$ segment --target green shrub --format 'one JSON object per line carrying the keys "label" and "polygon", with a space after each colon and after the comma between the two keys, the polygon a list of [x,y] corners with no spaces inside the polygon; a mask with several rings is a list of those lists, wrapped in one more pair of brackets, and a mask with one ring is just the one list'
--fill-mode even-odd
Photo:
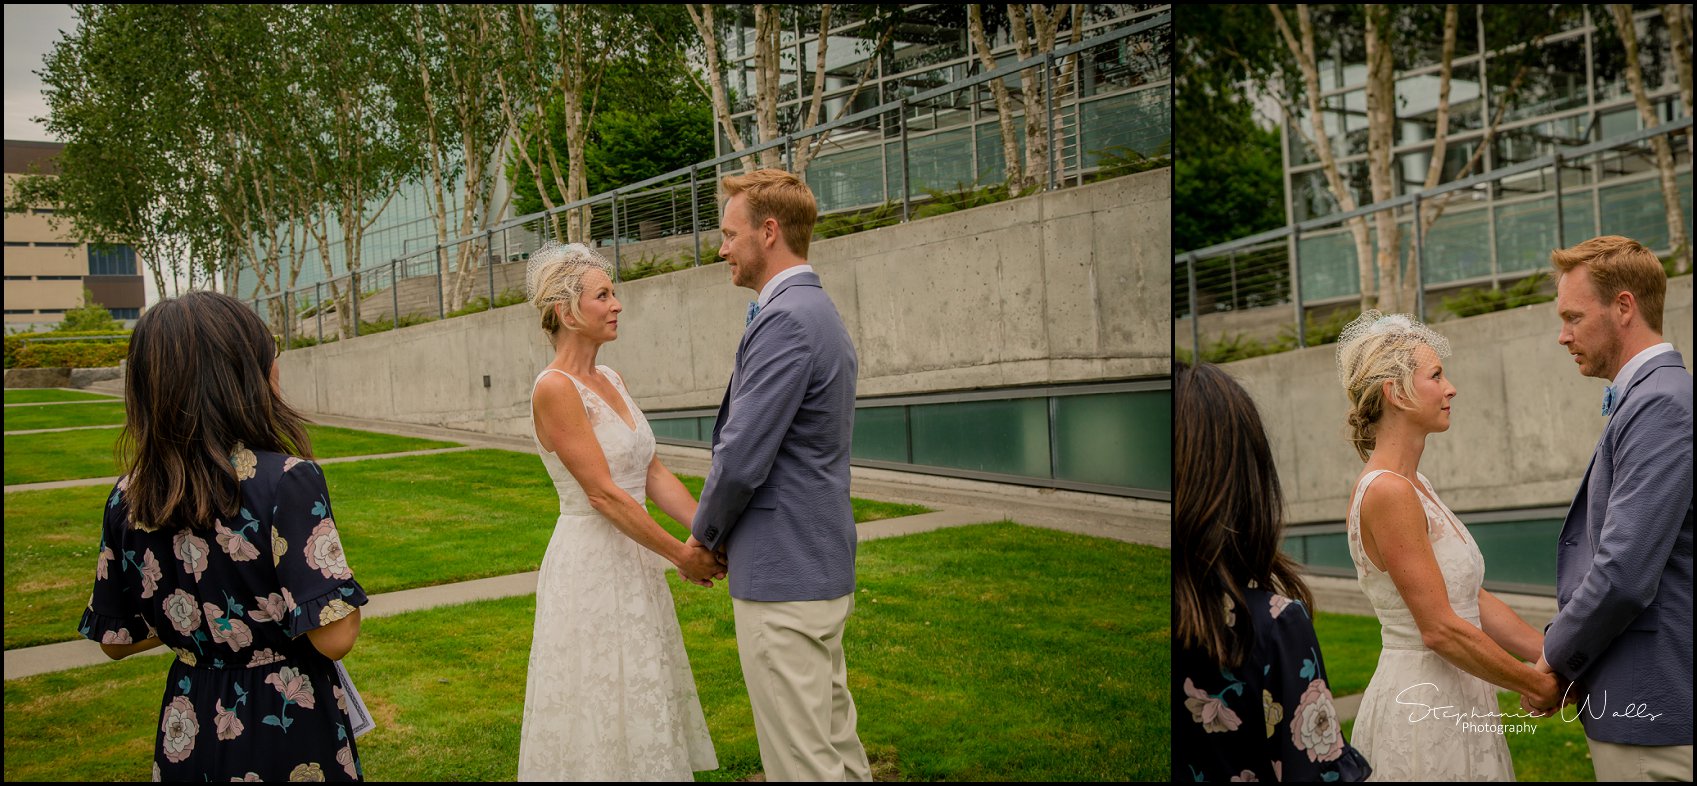
{"label": "green shrub", "polygon": [[822,238],[838,237],[861,231],[895,225],[901,222],[901,202],[889,202],[882,205],[864,210],[834,214],[820,219],[815,226],[815,236]]}
{"label": "green shrub", "polygon": [[1104,149],[1089,151],[1097,156],[1098,171],[1090,179],[1090,183],[1171,166],[1172,162],[1169,143],[1164,143],[1158,147],[1153,155],[1145,155],[1126,145],[1112,146]]}
{"label": "green shrub", "polygon": [[[360,322],[359,332],[360,336],[375,334],[395,329],[397,326],[391,318],[384,318],[376,320]],[[435,321],[436,318],[414,313],[401,316],[399,327],[405,327]]]}
{"label": "green shrub", "polygon": [[83,292],[83,306],[67,310],[62,320],[52,329],[56,333],[61,334],[77,332],[123,332],[124,328],[121,322],[115,320],[107,309],[94,301],[92,291],[85,288]]}
{"label": "green shrub", "polygon": [[[89,337],[91,343],[104,343],[110,341],[120,341],[126,347],[130,331],[120,329],[116,331],[97,330],[89,331],[63,331],[9,334],[4,337],[5,368],[26,367],[31,366],[17,366],[17,352],[25,346],[30,345],[29,339],[48,337],[56,338]],[[84,343],[82,342],[35,342],[44,344],[67,343]],[[117,336],[120,338],[105,338],[109,336]]]}
{"label": "green shrub", "polygon": [[1548,275],[1541,271],[1505,288],[1476,287],[1465,289],[1454,296],[1444,298],[1442,307],[1457,317],[1466,317],[1495,312],[1553,300],[1555,296],[1542,290],[1548,279]]}
{"label": "green shrub", "polygon": [[126,358],[129,345],[128,339],[121,342],[38,342],[20,347],[15,354],[15,366],[12,358],[8,358],[8,367],[27,368],[96,368],[117,366]]}

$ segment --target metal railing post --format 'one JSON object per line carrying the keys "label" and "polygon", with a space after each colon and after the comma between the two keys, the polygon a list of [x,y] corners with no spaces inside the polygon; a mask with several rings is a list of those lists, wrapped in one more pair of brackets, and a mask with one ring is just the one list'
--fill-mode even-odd
{"label": "metal railing post", "polygon": [[907,101],[905,97],[900,100],[898,108],[898,121],[900,138],[902,185],[902,219],[904,223],[910,221],[910,180],[908,136],[906,120]]}
{"label": "metal railing post", "polygon": [[1192,357],[1192,365],[1202,362],[1200,350],[1199,329],[1198,321],[1197,288],[1195,266],[1196,257],[1192,254],[1186,256],[1191,335],[1193,352]]}
{"label": "metal railing post", "polygon": [[289,291],[285,290],[282,295],[283,344],[284,350],[290,347],[292,338],[291,333],[291,327],[293,312],[290,308]]}
{"label": "metal railing post", "polygon": [[351,271],[348,275],[349,283],[348,287],[352,325],[352,337],[359,337],[360,319],[359,314],[361,297],[360,296],[357,273]]}
{"label": "metal railing post", "polygon": [[1423,193],[1416,192],[1413,197],[1414,260],[1416,284],[1416,310],[1417,318],[1422,321],[1426,321],[1426,300],[1424,268],[1424,249],[1423,245],[1424,227],[1422,208]]}
{"label": "metal railing post", "polygon": [[612,195],[612,207],[611,211],[614,252],[614,281],[618,282],[621,277],[621,235],[619,225],[619,194],[615,190]]}
{"label": "metal railing post", "polygon": [[392,304],[392,316],[396,317],[398,324],[398,260],[391,260],[391,282]]}
{"label": "metal railing post", "polygon": [[[493,228],[487,230],[487,244],[488,290],[488,310],[494,310],[496,301],[495,278],[495,266],[498,259],[505,260],[508,243],[503,242],[503,251],[500,257],[496,256],[493,250]],[[506,239],[505,230],[503,230],[504,242]]]}
{"label": "metal railing post", "polygon": [[439,242],[436,246],[436,279],[438,299],[438,309],[439,319],[445,318],[444,276],[445,264],[445,246]]}
{"label": "metal railing post", "polygon": [[314,283],[317,324],[318,342],[323,344],[323,314],[324,316],[322,289],[323,282],[319,281]]}
{"label": "metal railing post", "polygon": [[1564,158],[1559,151],[1554,154],[1554,196],[1556,227],[1556,249],[1566,248],[1565,235],[1565,219],[1563,209],[1562,166]]}
{"label": "metal railing post", "polygon": [[701,239],[699,215],[699,203],[697,193],[697,184],[696,177],[697,165],[690,165],[689,170],[690,204],[691,209],[692,231],[694,246],[694,266],[701,266]]}
{"label": "metal railing post", "polygon": [[1300,225],[1292,225],[1289,246],[1289,259],[1292,299],[1296,316],[1295,331],[1298,348],[1307,347],[1304,313],[1301,290],[1300,267]]}
{"label": "metal railing post", "polygon": [[1047,125],[1046,132],[1047,141],[1046,146],[1047,153],[1045,190],[1056,189],[1056,166],[1054,145],[1055,137],[1053,66],[1054,57],[1052,51],[1045,56],[1043,77],[1045,109]]}
{"label": "metal railing post", "polygon": [[793,135],[786,135],[783,139],[783,145],[782,152],[785,170],[794,173],[794,154],[792,140]]}

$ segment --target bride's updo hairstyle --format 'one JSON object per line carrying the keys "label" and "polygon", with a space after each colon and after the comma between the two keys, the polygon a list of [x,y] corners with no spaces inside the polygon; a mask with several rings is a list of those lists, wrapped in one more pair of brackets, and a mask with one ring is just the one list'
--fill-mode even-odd
{"label": "bride's updo hairstyle", "polygon": [[1393,382],[1399,395],[1411,401],[1415,400],[1414,379],[1418,364],[1415,351],[1422,346],[1429,348],[1441,359],[1450,356],[1450,346],[1446,338],[1405,314],[1386,315],[1376,310],[1367,310],[1346,327],[1338,339],[1336,358],[1339,376],[1350,404],[1347,420],[1351,442],[1364,463],[1376,444],[1376,428],[1387,407],[1383,382]]}
{"label": "bride's updo hairstyle", "polygon": [[578,330],[578,326],[563,323],[555,306],[564,303],[568,313],[581,325],[583,318],[579,303],[583,291],[586,274],[594,270],[601,270],[611,281],[614,275],[614,267],[602,256],[582,243],[562,244],[551,240],[532,254],[526,268],[526,293],[529,299],[541,312],[541,327],[553,339],[561,329]]}

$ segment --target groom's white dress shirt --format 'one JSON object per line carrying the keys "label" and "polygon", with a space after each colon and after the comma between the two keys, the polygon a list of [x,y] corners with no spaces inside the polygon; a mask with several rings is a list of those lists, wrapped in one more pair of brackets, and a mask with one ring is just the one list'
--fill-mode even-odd
{"label": "groom's white dress shirt", "polygon": [[775,293],[782,282],[796,275],[815,272],[810,264],[801,264],[785,270],[775,275],[761,290],[756,301],[758,308],[764,308]]}
{"label": "groom's white dress shirt", "polygon": [[1674,346],[1668,342],[1663,342],[1650,347],[1637,354],[1625,364],[1617,375],[1612,386],[1623,392],[1638,370],[1650,359],[1663,353],[1675,351]]}

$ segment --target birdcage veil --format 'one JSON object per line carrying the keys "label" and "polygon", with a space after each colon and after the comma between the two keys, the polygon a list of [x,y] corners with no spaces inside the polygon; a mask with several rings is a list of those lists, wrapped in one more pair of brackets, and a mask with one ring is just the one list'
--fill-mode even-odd
{"label": "birdcage veil", "polygon": [[1378,361],[1389,360],[1398,368],[1412,369],[1417,365],[1412,355],[1421,346],[1429,347],[1440,359],[1449,357],[1451,350],[1447,338],[1406,314],[1385,314],[1375,309],[1364,312],[1347,325],[1337,341],[1336,360],[1340,382],[1347,391],[1362,383],[1361,377],[1365,366],[1370,363],[1383,367]]}
{"label": "birdcage veil", "polygon": [[575,313],[575,304],[582,293],[584,274],[593,269],[599,269],[611,279],[614,273],[611,263],[592,249],[581,243],[566,244],[550,241],[532,253],[526,268],[525,284],[527,297],[540,311],[549,311],[558,303],[567,303]]}

